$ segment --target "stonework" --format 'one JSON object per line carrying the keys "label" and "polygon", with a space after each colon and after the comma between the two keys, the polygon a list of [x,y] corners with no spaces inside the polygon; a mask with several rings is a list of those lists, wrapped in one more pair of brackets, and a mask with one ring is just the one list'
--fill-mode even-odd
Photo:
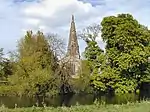
{"label": "stonework", "polygon": [[68,44],[67,53],[63,60],[68,63],[70,67],[72,72],[72,76],[76,76],[78,73],[81,67],[81,62],[80,58],[79,47],[76,33],[76,29],[74,20],[74,16],[72,14],[72,17],[70,31]]}

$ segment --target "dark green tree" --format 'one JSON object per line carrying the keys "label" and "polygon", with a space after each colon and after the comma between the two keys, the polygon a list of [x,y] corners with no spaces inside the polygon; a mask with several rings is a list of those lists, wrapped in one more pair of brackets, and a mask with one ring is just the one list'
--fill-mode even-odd
{"label": "dark green tree", "polygon": [[104,58],[104,52],[99,46],[96,40],[96,38],[101,38],[99,37],[98,36],[100,32],[100,25],[95,24],[90,26],[89,26],[84,29],[83,30],[79,35],[86,43],[87,45],[83,54],[84,54],[84,57],[88,60],[91,67],[91,72],[96,71],[94,70],[98,71],[97,70],[101,65],[103,59],[101,58]]}
{"label": "dark green tree", "polygon": [[1,82],[6,82],[8,77],[8,76],[12,75],[13,64],[9,59],[5,58],[3,53],[3,49],[1,47],[0,52],[0,78]]}
{"label": "dark green tree", "polygon": [[97,75],[96,74],[96,79],[100,81],[96,81],[95,85],[98,87],[106,89],[111,88],[117,92],[121,92],[125,93],[134,91],[138,83],[145,80],[149,75],[150,74],[145,72],[148,66],[148,58],[150,55],[150,49],[149,45],[150,41],[150,33],[148,29],[144,26],[138,23],[138,21],[134,19],[132,15],[128,14],[119,14],[117,17],[113,16],[105,17],[101,23],[102,27],[101,32],[102,30],[102,37],[104,41],[105,43],[106,41],[106,64],[104,64],[104,69],[103,69],[101,74]]}
{"label": "dark green tree", "polygon": [[0,52],[0,74],[1,80],[4,76],[4,72],[3,69],[4,69],[3,62],[3,49],[1,47]]}
{"label": "dark green tree", "polygon": [[101,72],[101,69],[104,62],[105,64],[105,56],[104,52],[99,46],[96,40],[96,38],[101,38],[99,37],[98,37],[100,32],[100,25],[95,24],[93,25],[86,27],[88,28],[83,29],[83,30],[79,35],[86,43],[87,45],[84,52],[84,56],[87,61],[86,66],[88,65],[88,66],[87,70],[88,69],[90,70],[88,74],[90,74],[84,77],[87,77],[88,76],[87,82],[88,80],[90,83],[89,85],[97,89],[98,89],[100,88],[96,85],[100,85],[101,82],[98,80],[97,79],[97,74],[98,76]]}

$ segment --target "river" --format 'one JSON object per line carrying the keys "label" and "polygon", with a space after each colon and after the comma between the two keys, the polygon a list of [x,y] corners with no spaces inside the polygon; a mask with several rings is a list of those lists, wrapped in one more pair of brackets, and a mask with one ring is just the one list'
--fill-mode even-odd
{"label": "river", "polygon": [[[0,96],[0,104],[3,105],[4,105],[9,108],[14,108],[16,104],[17,107],[32,107],[33,105],[36,106],[42,106],[42,100],[46,105],[47,106],[51,106],[55,107],[63,105],[69,106],[78,104],[83,105],[89,105],[93,104],[95,99],[94,95],[90,94],[75,94],[70,96],[66,95],[65,98],[63,95],[63,97],[59,95],[54,97],[47,97],[43,99],[43,97],[39,97],[38,99],[34,97],[23,97],[7,96]],[[126,94],[122,95],[118,95],[114,96],[106,95],[102,95],[97,98],[98,99],[97,101],[101,103],[110,104],[124,104],[128,102],[132,102],[139,101],[139,95],[131,94]]]}

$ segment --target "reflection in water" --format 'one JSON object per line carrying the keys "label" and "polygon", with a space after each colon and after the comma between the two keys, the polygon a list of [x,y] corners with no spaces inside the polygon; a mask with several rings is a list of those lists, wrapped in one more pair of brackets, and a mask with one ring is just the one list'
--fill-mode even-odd
{"label": "reflection in water", "polygon": [[64,82],[61,86],[60,91],[60,106],[64,106],[62,105],[67,106],[71,106],[70,101],[73,96],[74,93],[69,83],[67,81],[65,84]]}
{"label": "reflection in water", "polygon": [[140,88],[140,94],[138,95],[140,95],[139,99],[142,100],[144,99],[145,100],[150,98],[150,83],[148,82],[145,82],[141,83],[141,84],[139,88]]}
{"label": "reflection in water", "polygon": [[73,93],[68,93],[64,94],[61,94],[60,99],[60,106],[64,106],[62,105],[70,107],[71,106],[70,102],[73,96]]}
{"label": "reflection in water", "polygon": [[[57,96],[53,97],[45,97],[45,98],[41,96],[33,98],[25,97],[14,97],[4,96],[0,96],[0,102],[1,106],[3,104],[7,107],[12,108],[16,107],[15,106],[16,103],[18,107],[32,107],[34,105],[36,106],[38,102],[38,106],[43,106],[42,101],[43,103],[43,100],[46,105],[47,106],[51,106],[55,107],[64,105],[67,106],[76,105],[77,103],[83,105],[88,105],[93,104],[94,100],[95,100],[95,96],[92,94],[67,94],[68,93],[61,95],[61,94]],[[135,94],[126,94],[118,96],[110,95],[106,94],[108,95],[101,95],[97,96],[98,101],[101,103],[105,102],[107,104],[120,104],[130,102],[134,102],[138,100],[139,98],[139,96]],[[147,98],[149,98],[150,96],[147,95]],[[142,97],[144,96],[142,93]]]}

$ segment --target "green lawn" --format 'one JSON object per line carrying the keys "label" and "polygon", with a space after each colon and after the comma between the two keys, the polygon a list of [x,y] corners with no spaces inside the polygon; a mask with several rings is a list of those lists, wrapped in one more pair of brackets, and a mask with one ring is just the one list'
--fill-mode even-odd
{"label": "green lawn", "polygon": [[93,105],[79,106],[65,107],[51,108],[53,107],[38,108],[40,107],[24,108],[8,109],[4,107],[0,107],[0,112],[150,112],[150,102],[146,101],[141,102],[143,103],[132,103],[120,105],[97,105],[99,104]]}

